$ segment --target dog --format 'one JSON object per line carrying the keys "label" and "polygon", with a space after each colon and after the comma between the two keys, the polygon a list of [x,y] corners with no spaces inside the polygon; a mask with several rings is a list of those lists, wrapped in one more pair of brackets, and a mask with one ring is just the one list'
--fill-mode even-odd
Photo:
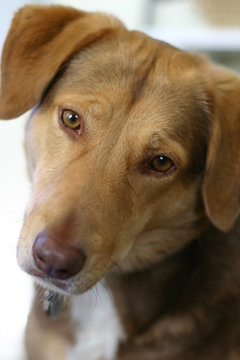
{"label": "dog", "polygon": [[115,17],[99,13],[89,13],[63,6],[34,6],[28,5],[19,10],[15,15],[3,48],[1,70],[0,119],[12,119],[32,108],[26,128],[26,151],[32,183],[32,190],[17,248],[17,257],[20,267],[35,279],[35,297],[26,330],[26,346],[29,360],[236,360],[240,359],[240,148],[240,78],[234,73],[212,63],[202,55],[185,52],[137,31],[130,31]]}

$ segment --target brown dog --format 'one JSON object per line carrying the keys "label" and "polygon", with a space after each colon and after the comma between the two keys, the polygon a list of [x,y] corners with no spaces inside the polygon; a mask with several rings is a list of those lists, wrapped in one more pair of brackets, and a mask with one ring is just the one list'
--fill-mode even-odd
{"label": "brown dog", "polygon": [[117,19],[103,14],[87,13],[59,6],[46,7],[26,6],[16,14],[4,46],[1,73],[0,118],[10,119],[35,106],[26,129],[26,146],[33,188],[18,246],[18,261],[21,267],[37,279],[36,296],[28,324],[26,340],[29,360],[114,360],[240,360],[240,224],[238,217],[240,206],[240,79],[233,73],[211,64],[201,56],[187,53],[135,31],[129,31]]}

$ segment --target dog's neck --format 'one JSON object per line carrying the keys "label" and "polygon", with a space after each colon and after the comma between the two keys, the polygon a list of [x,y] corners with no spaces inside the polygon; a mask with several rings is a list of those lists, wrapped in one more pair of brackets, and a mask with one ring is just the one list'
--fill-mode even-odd
{"label": "dog's neck", "polygon": [[[222,267],[215,263],[215,259],[222,262],[222,266],[229,267],[228,276],[234,276],[234,274],[239,273],[240,246],[235,244],[238,239],[236,232],[240,233],[240,221],[231,232],[227,236],[211,226],[210,229],[199,237],[194,239],[180,251],[161,262],[153,266],[147,270],[121,274],[121,280],[124,285],[118,284],[113,291],[117,307],[129,334],[133,336],[137,333],[142,332],[158,319],[167,315],[188,312],[193,312],[200,308],[204,312],[207,308],[213,305],[208,302],[222,302],[222,294],[227,294],[228,290],[229,278],[223,278],[221,272]],[[235,287],[240,288],[240,277],[230,280],[231,285],[234,279]],[[208,296],[210,291],[215,295]],[[236,252],[236,247],[238,250],[238,255]],[[238,272],[235,271],[238,266]]]}
{"label": "dog's neck", "polygon": [[147,270],[121,274],[121,284],[114,280],[113,292],[117,306],[130,335],[141,332],[163,314],[168,312],[181,306],[183,294],[187,283],[200,266],[200,261],[197,249],[199,246],[198,240],[193,239],[190,244],[186,245],[182,251],[169,257],[160,263],[153,266]]}

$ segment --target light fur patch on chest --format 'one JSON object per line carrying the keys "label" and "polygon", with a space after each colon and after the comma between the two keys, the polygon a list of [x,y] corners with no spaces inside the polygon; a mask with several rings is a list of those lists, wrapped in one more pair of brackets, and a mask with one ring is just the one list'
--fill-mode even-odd
{"label": "light fur patch on chest", "polygon": [[103,285],[99,283],[94,288],[87,292],[78,296],[74,296],[71,301],[71,315],[77,329],[76,340],[76,345],[70,349],[67,360],[114,360],[119,342],[124,339],[124,332],[117,313],[115,307],[111,294]]}

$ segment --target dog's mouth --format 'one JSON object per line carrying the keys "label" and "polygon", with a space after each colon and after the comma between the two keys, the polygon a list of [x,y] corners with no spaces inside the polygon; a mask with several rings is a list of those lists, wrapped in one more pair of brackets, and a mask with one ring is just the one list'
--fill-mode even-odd
{"label": "dog's mouth", "polygon": [[51,278],[46,278],[41,280],[44,282],[45,286],[49,287],[49,285],[52,285],[54,288],[59,289],[65,292],[68,292],[69,285],[65,282],[63,281],[65,280],[59,280]]}
{"label": "dog's mouth", "polygon": [[35,269],[30,269],[32,270],[27,271],[34,279],[34,280],[45,288],[51,289],[54,291],[59,291],[60,289],[60,292],[69,293],[69,280],[62,280],[56,279],[50,276],[48,276]]}
{"label": "dog's mouth", "polygon": [[35,267],[29,267],[26,269],[25,267],[24,269],[28,274],[32,276],[35,281],[43,288],[57,293],[65,296],[78,295],[90,289],[94,284],[100,280],[100,278],[104,277],[104,273],[102,276],[97,276],[91,273],[91,271],[87,273],[85,271],[80,277],[78,273],[75,276],[68,279],[58,279],[47,275],[40,270]]}
{"label": "dog's mouth", "polygon": [[64,295],[68,295],[72,293],[76,293],[75,287],[74,284],[75,282],[73,278],[65,280],[57,279],[48,275],[44,273],[40,270],[35,267],[31,266],[25,267],[20,267],[26,272],[42,287]]}

